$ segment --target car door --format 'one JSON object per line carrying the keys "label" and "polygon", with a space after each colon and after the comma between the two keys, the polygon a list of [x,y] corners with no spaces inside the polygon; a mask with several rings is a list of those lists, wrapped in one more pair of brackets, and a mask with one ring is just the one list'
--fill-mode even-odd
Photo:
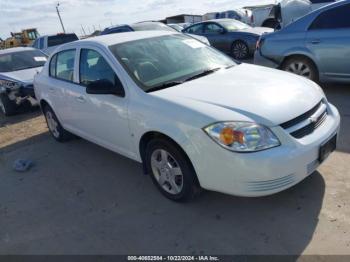
{"label": "car door", "polygon": [[66,91],[75,86],[74,81],[74,68],[76,53],[76,49],[70,49],[59,52],[52,56],[49,66],[49,75],[50,81],[47,81],[47,89],[50,102],[54,110],[60,121],[64,126],[69,125],[70,118],[72,117],[68,107],[67,106],[67,100],[65,99]]}
{"label": "car door", "polygon": [[316,18],[307,31],[306,44],[309,49],[313,54],[317,61],[317,65],[319,69],[322,78],[326,78],[330,80],[350,80],[350,21],[349,17],[350,11],[350,4],[339,6],[325,11],[318,16]]}
{"label": "car door", "polygon": [[131,139],[128,121],[128,101],[127,97],[122,95],[102,94],[88,94],[86,91],[89,84],[99,80],[103,80],[111,82],[115,86],[123,88],[119,78],[113,69],[109,60],[103,54],[102,50],[89,48],[85,48],[80,50],[79,60],[76,64],[77,72],[76,71],[77,82],[75,86],[70,88],[68,92],[67,98],[72,116],[70,124],[75,133],[87,139],[112,150],[128,156],[132,156],[131,149]]}
{"label": "car door", "polygon": [[226,31],[223,27],[216,23],[205,23],[204,28],[204,34],[203,34],[209,41],[212,46],[224,52],[228,53],[230,52],[230,48],[232,43],[228,44],[228,38],[226,32]]}

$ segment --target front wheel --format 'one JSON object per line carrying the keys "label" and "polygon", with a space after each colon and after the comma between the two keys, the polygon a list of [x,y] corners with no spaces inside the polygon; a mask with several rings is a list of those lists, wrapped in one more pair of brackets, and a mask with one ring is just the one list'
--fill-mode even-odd
{"label": "front wheel", "polygon": [[302,76],[316,82],[319,80],[317,68],[315,66],[309,59],[302,57],[293,57],[288,59],[284,62],[282,66],[282,70]]}
{"label": "front wheel", "polygon": [[232,47],[232,51],[231,51],[233,58],[237,59],[238,60],[242,60],[248,58],[249,54],[249,48],[247,44],[245,42],[241,41],[237,41],[233,43]]}
{"label": "front wheel", "polygon": [[0,94],[0,109],[3,113],[6,116],[10,116],[15,114],[17,110],[17,106],[16,102],[13,101],[8,98],[7,94]]}
{"label": "front wheel", "polygon": [[163,195],[172,200],[182,202],[193,199],[200,191],[200,189],[194,169],[182,150],[179,149],[175,144],[164,139],[154,139],[147,146],[145,159],[147,168],[149,171],[153,182],[161,192]]}
{"label": "front wheel", "polygon": [[63,142],[67,141],[72,138],[73,135],[64,129],[58,120],[55,114],[51,108],[47,105],[43,108],[43,112],[47,123],[47,125],[51,134],[54,138],[56,140],[59,142]]}

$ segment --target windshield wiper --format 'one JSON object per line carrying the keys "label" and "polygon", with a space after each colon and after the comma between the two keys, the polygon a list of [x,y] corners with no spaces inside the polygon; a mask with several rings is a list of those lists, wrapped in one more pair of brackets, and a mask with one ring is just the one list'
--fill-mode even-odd
{"label": "windshield wiper", "polygon": [[222,68],[215,68],[213,69],[208,69],[201,72],[197,74],[186,79],[184,82],[190,81],[204,76],[211,74],[221,69]]}
{"label": "windshield wiper", "polygon": [[153,87],[150,88],[146,90],[147,93],[156,91],[168,88],[174,86],[179,85],[183,83],[182,81],[168,81],[170,82],[166,82],[160,85]]}
{"label": "windshield wiper", "polygon": [[174,86],[182,84],[185,82],[193,80],[210,74],[215,72],[221,69],[222,68],[216,68],[212,69],[208,69],[201,72],[184,80],[185,81],[172,81],[166,82],[160,85],[153,87],[150,88],[146,90],[147,93],[156,91],[168,88]]}

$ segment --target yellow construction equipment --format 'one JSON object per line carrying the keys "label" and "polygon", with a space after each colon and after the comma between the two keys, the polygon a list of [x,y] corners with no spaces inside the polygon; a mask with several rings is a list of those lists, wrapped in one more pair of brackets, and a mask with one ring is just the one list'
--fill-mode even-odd
{"label": "yellow construction equipment", "polygon": [[29,29],[25,29],[20,32],[16,32],[16,33],[11,32],[11,37],[10,37],[3,41],[0,41],[0,49],[4,49],[9,48],[23,46],[30,46],[34,40],[38,38],[39,34],[36,28],[31,28]]}

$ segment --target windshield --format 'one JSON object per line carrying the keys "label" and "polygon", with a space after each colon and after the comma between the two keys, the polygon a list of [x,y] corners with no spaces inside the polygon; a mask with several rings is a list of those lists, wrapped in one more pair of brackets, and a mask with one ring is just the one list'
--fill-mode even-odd
{"label": "windshield", "polygon": [[179,32],[181,32],[184,28],[179,25],[175,24],[170,24],[172,25],[167,25],[178,31]]}
{"label": "windshield", "polygon": [[30,68],[40,67],[44,65],[46,61],[47,57],[41,52],[38,50],[33,50],[29,51],[25,51],[9,53],[0,55],[0,72],[9,72],[27,69]]}
{"label": "windshield", "polygon": [[141,88],[146,92],[150,90],[170,82],[180,82],[192,77],[205,71],[214,69],[231,67],[235,64],[233,60],[220,52],[192,38],[185,35],[176,34],[153,38],[138,40],[110,46],[110,50],[121,63],[128,72],[131,77],[139,83]]}
{"label": "windshield", "polygon": [[236,20],[230,20],[217,22],[221,25],[227,30],[230,32],[233,31],[241,30],[251,28],[250,26],[246,24]]}

